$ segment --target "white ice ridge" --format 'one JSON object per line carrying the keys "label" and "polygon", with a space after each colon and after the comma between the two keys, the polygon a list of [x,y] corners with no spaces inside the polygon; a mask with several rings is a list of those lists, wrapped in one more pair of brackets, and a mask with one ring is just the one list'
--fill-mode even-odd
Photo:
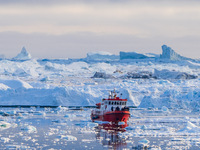
{"label": "white ice ridge", "polygon": [[17,60],[30,60],[31,59],[31,55],[30,54],[25,48],[24,46],[21,51],[17,56],[12,59]]}

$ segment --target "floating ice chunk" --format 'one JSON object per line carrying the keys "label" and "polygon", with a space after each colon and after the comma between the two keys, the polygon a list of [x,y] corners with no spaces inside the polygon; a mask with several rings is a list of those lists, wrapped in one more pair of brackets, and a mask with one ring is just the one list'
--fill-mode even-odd
{"label": "floating ice chunk", "polygon": [[122,121],[117,123],[119,124],[117,125],[124,125],[126,123]]}
{"label": "floating ice chunk", "polygon": [[95,141],[94,139],[82,139],[82,142],[85,142],[89,143]]}
{"label": "floating ice chunk", "polygon": [[161,147],[157,146],[152,147],[154,146],[151,147],[147,149],[152,150],[162,150]]}
{"label": "floating ice chunk", "polygon": [[37,132],[37,131],[36,127],[29,125],[25,125],[27,126],[24,126],[20,129],[26,131],[29,133],[33,133]]}
{"label": "floating ice chunk", "polygon": [[38,113],[34,113],[34,115],[42,116],[46,116],[46,113],[44,112],[36,112]]}
{"label": "floating ice chunk", "polygon": [[31,150],[36,148],[34,148],[29,146],[19,145],[8,145],[7,144],[6,149],[13,150],[17,150],[15,149],[19,150],[17,149],[24,150]]}
{"label": "floating ice chunk", "polygon": [[21,147],[18,145],[7,145],[6,148],[9,149],[17,149]]}
{"label": "floating ice chunk", "polygon": [[124,129],[128,130],[135,130],[137,128],[129,126]]}
{"label": "floating ice chunk", "polygon": [[67,118],[73,119],[77,116],[74,114],[65,114],[64,117]]}
{"label": "floating ice chunk", "polygon": [[62,135],[58,137],[62,138],[60,139],[64,139],[68,141],[77,141],[77,138],[75,136],[69,135]]}
{"label": "floating ice chunk", "polygon": [[7,143],[11,140],[8,138],[2,137],[1,136],[0,141],[4,143]]}
{"label": "floating ice chunk", "polygon": [[80,129],[78,133],[81,134],[88,134],[95,133],[95,131],[93,130],[91,130],[87,128],[83,129]]}
{"label": "floating ice chunk", "polygon": [[143,130],[147,130],[147,126],[146,125],[142,125],[141,128]]}
{"label": "floating ice chunk", "polygon": [[109,124],[111,122],[105,121],[100,121],[96,120],[93,122],[100,124]]}
{"label": "floating ice chunk", "polygon": [[60,106],[56,108],[56,111],[59,112],[64,112],[68,110],[68,109],[69,108]]}
{"label": "floating ice chunk", "polygon": [[16,111],[14,110],[10,111],[6,111],[6,114],[10,116],[12,116],[16,115]]}
{"label": "floating ice chunk", "polygon": [[162,110],[163,112],[167,112],[168,114],[169,110],[166,106],[162,106]]}
{"label": "floating ice chunk", "polygon": [[118,134],[120,137],[121,138],[125,140],[133,136],[132,133],[128,132],[119,132]]}
{"label": "floating ice chunk", "polygon": [[143,139],[137,143],[144,145],[148,145],[150,141],[145,138],[146,139]]}
{"label": "floating ice chunk", "polygon": [[11,127],[11,124],[3,121],[0,121],[0,130],[7,129]]}
{"label": "floating ice chunk", "polygon": [[21,138],[26,141],[32,140],[31,139],[31,137],[29,136],[25,136]]}
{"label": "floating ice chunk", "polygon": [[90,122],[88,122],[87,125],[88,126],[92,128],[96,127],[97,125],[98,127],[98,123]]}

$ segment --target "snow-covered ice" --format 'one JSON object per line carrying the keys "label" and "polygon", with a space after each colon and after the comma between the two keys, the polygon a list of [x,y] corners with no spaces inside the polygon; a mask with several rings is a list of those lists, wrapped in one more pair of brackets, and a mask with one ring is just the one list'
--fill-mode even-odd
{"label": "snow-covered ice", "polygon": [[198,109],[199,105],[198,101],[200,84],[199,85],[200,63],[197,61],[188,60],[173,62],[164,62],[153,60],[122,62],[120,61],[107,63],[103,62],[85,62],[81,60],[57,60],[56,62],[31,59],[26,61],[1,60],[0,63],[1,66],[0,71],[0,105],[19,105],[68,106],[94,106],[98,101],[104,97],[106,97],[109,91],[115,89],[122,93],[123,98],[128,98],[128,106],[153,107],[157,107],[161,108],[163,105],[169,108],[174,107],[187,108]]}

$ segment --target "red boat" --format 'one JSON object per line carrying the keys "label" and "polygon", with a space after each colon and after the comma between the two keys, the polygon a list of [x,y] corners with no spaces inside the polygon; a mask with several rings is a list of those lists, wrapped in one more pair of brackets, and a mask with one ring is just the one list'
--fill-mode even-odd
{"label": "red boat", "polygon": [[111,91],[108,98],[106,99],[102,99],[102,102],[96,104],[96,108],[91,112],[91,117],[92,121],[107,121],[112,123],[110,124],[122,125],[126,125],[128,120],[130,116],[129,107],[126,106],[127,102],[127,99],[123,99],[119,97],[117,97],[115,90],[113,91]]}

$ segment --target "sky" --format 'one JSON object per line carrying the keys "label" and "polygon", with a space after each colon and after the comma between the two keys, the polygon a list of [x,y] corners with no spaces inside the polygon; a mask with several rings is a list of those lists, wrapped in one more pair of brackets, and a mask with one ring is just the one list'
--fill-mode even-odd
{"label": "sky", "polygon": [[105,51],[118,55],[120,51],[144,53],[151,53],[162,54],[161,46],[165,44],[169,46],[182,56],[193,58],[200,58],[200,0],[100,0],[37,0],[0,0],[0,54],[4,54],[6,58],[11,58],[16,56],[24,46],[31,55],[35,58],[85,58],[88,52]]}

